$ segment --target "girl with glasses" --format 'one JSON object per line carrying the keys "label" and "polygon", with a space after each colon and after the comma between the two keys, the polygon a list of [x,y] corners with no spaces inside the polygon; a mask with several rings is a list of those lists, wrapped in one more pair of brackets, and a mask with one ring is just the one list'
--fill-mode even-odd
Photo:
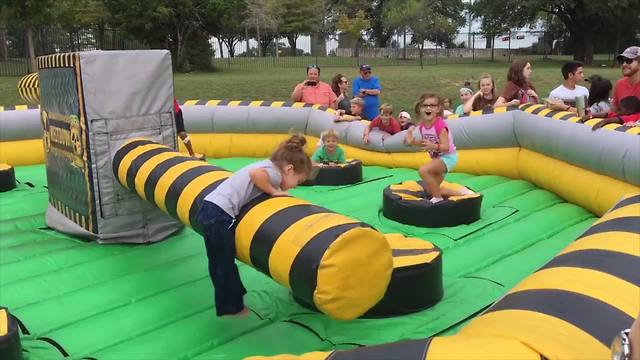
{"label": "girl with glasses", "polygon": [[430,154],[432,160],[419,168],[419,173],[424,183],[426,193],[432,196],[430,200],[434,204],[444,200],[444,197],[469,194],[474,194],[471,190],[463,187],[460,191],[446,188],[440,186],[447,172],[451,172],[455,167],[458,158],[452,136],[443,117],[440,98],[432,93],[424,93],[415,105],[414,110],[420,121],[418,128],[421,139],[415,139],[413,135],[414,131],[408,131],[405,140],[406,144],[420,146]]}

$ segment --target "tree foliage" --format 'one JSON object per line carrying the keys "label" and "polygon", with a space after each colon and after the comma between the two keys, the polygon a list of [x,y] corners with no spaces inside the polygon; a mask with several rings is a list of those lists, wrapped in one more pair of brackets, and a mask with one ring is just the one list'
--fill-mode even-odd
{"label": "tree foliage", "polygon": [[[591,64],[593,60],[594,49],[599,42],[618,43],[616,47],[620,46],[629,38],[638,33],[640,23],[638,15],[640,11],[640,1],[634,0],[618,0],[598,1],[576,0],[529,0],[524,2],[511,0],[476,0],[473,7],[474,13],[482,18],[482,31],[488,35],[497,35],[506,33],[510,29],[533,25],[539,20],[551,16],[559,20],[563,25],[569,36],[575,59]],[[621,50],[617,48],[613,51]]]}

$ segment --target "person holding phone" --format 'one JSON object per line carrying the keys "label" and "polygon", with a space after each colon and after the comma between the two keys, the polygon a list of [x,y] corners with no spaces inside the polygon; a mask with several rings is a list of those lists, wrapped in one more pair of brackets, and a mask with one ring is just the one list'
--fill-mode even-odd
{"label": "person holding phone", "polygon": [[333,91],[330,85],[324,82],[320,81],[320,69],[316,64],[308,65],[306,70],[307,74],[307,78],[302,82],[296,85],[291,95],[291,102],[301,102],[320,105],[335,109],[337,96]]}

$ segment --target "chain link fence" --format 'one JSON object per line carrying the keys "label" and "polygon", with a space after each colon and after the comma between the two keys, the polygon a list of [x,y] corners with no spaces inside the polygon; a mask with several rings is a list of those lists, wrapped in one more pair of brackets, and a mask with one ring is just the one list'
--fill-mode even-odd
{"label": "chain link fence", "polygon": [[[56,53],[96,50],[116,50],[143,49],[147,48],[145,43],[128,37],[120,31],[97,26],[92,28],[80,29],[70,31],[55,27],[41,27],[33,30],[33,49],[36,57]],[[0,29],[0,76],[21,76],[35,71],[31,66],[29,59],[29,46],[27,38],[27,31],[23,29]]]}
{"label": "chain link fence", "polygon": [[[343,35],[301,35],[294,39],[283,36],[265,34],[259,39],[237,35],[231,38],[211,38],[210,43],[214,51],[213,64],[217,69],[301,68],[313,63],[323,67],[356,67],[364,63],[374,66],[421,66],[441,64],[468,64],[484,62],[510,62],[517,57],[526,57],[533,61],[554,58],[570,59],[571,55],[561,55],[562,40],[556,40],[543,31],[512,31],[507,34],[491,37],[475,32],[461,32],[445,41],[425,41],[422,48],[412,41],[410,33],[395,35],[390,38],[387,47],[376,47],[368,40],[355,41]],[[54,27],[42,27],[33,32],[35,56],[74,51],[144,49],[149,47],[144,43],[129,37],[121,31],[98,27],[70,31]],[[28,47],[25,30],[0,30],[0,76],[21,76],[32,71],[28,57]],[[612,53],[604,56],[612,60]]]}
{"label": "chain link fence", "polygon": [[[514,31],[507,34],[488,38],[482,34],[461,32],[446,41],[425,41],[421,50],[419,44],[412,43],[410,34],[391,37],[389,47],[376,47],[366,41],[358,43],[334,34],[326,37],[314,36],[299,36],[293,48],[287,38],[278,36],[269,42],[247,39],[232,41],[228,39],[211,39],[215,51],[214,64],[219,69],[239,68],[276,68],[303,67],[312,63],[321,66],[330,67],[334,66],[351,67],[366,63],[375,66],[391,65],[396,66],[412,66],[444,64],[467,64],[490,61],[497,62],[510,62],[515,58],[525,56],[532,60],[539,60],[562,56],[559,51],[561,43],[548,37],[544,31]],[[445,46],[440,44],[449,43]]]}

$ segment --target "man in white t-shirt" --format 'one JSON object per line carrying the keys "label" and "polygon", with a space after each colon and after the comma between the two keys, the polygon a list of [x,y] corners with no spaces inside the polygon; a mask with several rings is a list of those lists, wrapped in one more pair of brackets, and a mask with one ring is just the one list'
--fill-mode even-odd
{"label": "man in white t-shirt", "polygon": [[576,61],[571,61],[564,64],[561,69],[564,80],[562,84],[550,92],[549,98],[554,105],[553,108],[556,110],[561,110],[577,112],[575,108],[576,102],[576,97],[584,97],[585,101],[585,106],[589,95],[589,92],[587,88],[576,84],[584,80],[583,63]]}

